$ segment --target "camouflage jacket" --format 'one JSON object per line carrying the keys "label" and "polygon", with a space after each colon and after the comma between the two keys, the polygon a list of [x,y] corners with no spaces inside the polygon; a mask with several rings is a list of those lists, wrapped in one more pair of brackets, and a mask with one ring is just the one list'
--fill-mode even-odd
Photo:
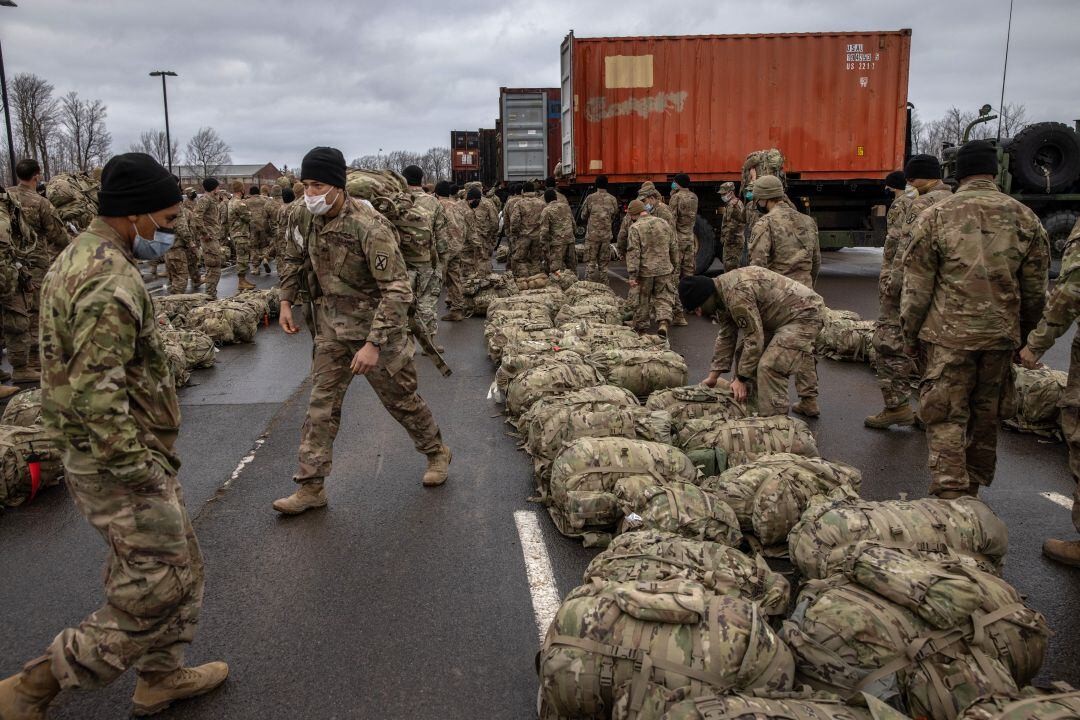
{"label": "camouflage jacket", "polygon": [[221,208],[219,198],[213,193],[204,193],[196,200],[194,213],[195,229],[200,238],[204,242],[221,239],[223,234],[220,219]]}
{"label": "camouflage jacket", "polygon": [[249,212],[250,219],[249,224],[251,231],[263,233],[269,233],[272,229],[274,210],[272,198],[260,194],[252,196],[244,200],[244,202]]}
{"label": "camouflage jacket", "polygon": [[158,329],[153,304],[127,243],[103,219],[97,218],[58,257],[46,276],[42,292],[41,339],[42,420],[61,450],[67,471],[80,474],[107,474],[134,487],[148,479],[152,461],[174,473],[181,465],[174,447],[180,421],[180,410],[170,366]]}
{"label": "camouflage jacket", "polygon": [[780,328],[791,323],[806,322],[820,322],[824,308],[823,300],[817,293],[800,283],[762,267],[750,266],[721,274],[714,279],[719,298],[717,318],[720,328],[715,344],[711,370],[722,373],[730,369],[735,352],[739,331],[743,333],[743,346],[736,372],[739,377],[753,379],[768,338]]}
{"label": "camouflage jacket", "polygon": [[534,191],[522,195],[519,201],[515,203],[510,211],[507,229],[509,236],[526,242],[531,245],[537,243],[541,237],[541,216],[545,205],[543,200]]}
{"label": "camouflage jacket", "polygon": [[676,228],[676,222],[675,217],[670,207],[661,201],[655,203],[649,211],[649,214],[660,218],[666,221],[674,231]]}
{"label": "camouflage jacket", "polygon": [[581,219],[586,222],[586,237],[592,240],[601,240],[605,242],[610,242],[614,218],[619,211],[619,205],[615,197],[603,189],[598,189],[586,198],[581,209]]}
{"label": "camouflage jacket", "polygon": [[175,237],[173,249],[185,250],[190,247],[197,247],[197,238],[193,231],[194,225],[194,211],[187,203],[183,203],[175,224]]}
{"label": "camouflage jacket", "polygon": [[633,219],[628,213],[623,215],[617,235],[616,246],[620,256],[625,256],[627,249],[629,238],[629,230],[633,223]]}
{"label": "camouflage jacket", "polygon": [[490,199],[482,197],[477,208],[470,208],[466,203],[466,208],[473,214],[474,220],[473,226],[481,243],[492,243],[499,233],[499,211]]}
{"label": "camouflage jacket", "polygon": [[231,198],[227,204],[228,230],[229,235],[233,240],[250,238],[251,230],[252,215],[245,200],[238,197]]}
{"label": "camouflage jacket", "polygon": [[753,227],[749,247],[749,261],[751,265],[758,265],[793,279],[812,289],[820,267],[821,257],[816,223],[812,218],[781,204],[760,218]]}
{"label": "camouflage jacket", "polygon": [[481,233],[478,225],[479,221],[474,209],[469,206],[465,199],[455,200],[455,205],[459,208],[463,222],[463,247],[468,252],[484,254],[486,237]]}
{"label": "camouflage jacket", "polygon": [[29,277],[28,270],[19,271],[17,264],[25,263],[23,246],[27,244],[32,252],[34,239],[33,233],[22,217],[22,211],[16,199],[0,189],[0,306],[7,305],[20,290],[19,283],[21,275]]}
{"label": "camouflage jacket", "polygon": [[281,277],[281,301],[294,302],[301,287],[300,271],[308,257],[319,288],[309,288],[317,307],[316,338],[359,345],[365,341],[380,345],[385,353],[397,355],[412,347],[405,342],[407,315],[413,296],[394,226],[369,204],[348,197],[341,211],[335,217],[315,216],[304,210],[286,246],[284,271]]}
{"label": "camouflage jacket", "polygon": [[460,255],[465,247],[466,234],[467,230],[466,223],[466,213],[469,209],[467,205],[450,198],[437,198],[447,223],[447,255],[455,257]]}
{"label": "camouflage jacket", "polygon": [[568,206],[568,208],[570,204],[567,197],[560,191],[556,189],[556,200]]}
{"label": "camouflage jacket", "polygon": [[669,275],[678,267],[679,255],[676,235],[669,225],[655,215],[634,220],[628,231],[628,246],[626,256],[627,271],[630,278],[651,277]]}
{"label": "camouflage jacket", "polygon": [[545,246],[574,244],[576,227],[569,204],[557,200],[545,205],[541,213],[541,240]]}
{"label": "camouflage jacket", "polygon": [[911,242],[911,237],[916,220],[922,212],[952,194],[951,189],[941,181],[911,199],[902,218],[888,279],[886,283],[884,296],[885,300],[881,309],[882,315],[889,318],[896,318],[895,323],[899,325],[900,300],[903,283],[903,258]]}
{"label": "camouflage jacket", "polygon": [[744,242],[744,236],[746,221],[746,209],[744,203],[736,196],[731,202],[724,205],[722,210],[721,247],[731,247],[737,245],[741,246]]}
{"label": "camouflage jacket", "polygon": [[483,197],[489,200],[492,204],[497,212],[501,212],[503,203],[500,197],[492,190],[487,191],[489,192],[483,195]]}
{"label": "camouflage jacket", "polygon": [[693,238],[698,208],[698,196],[688,188],[681,188],[670,195],[669,205],[674,217],[676,235],[681,242]]}
{"label": "camouflage jacket", "polygon": [[409,187],[414,203],[429,213],[432,218],[432,225],[431,232],[435,256],[433,262],[444,262],[443,256],[448,252],[452,230],[442,204],[436,197],[425,192],[420,188]]}
{"label": "camouflage jacket", "polygon": [[1033,211],[998,190],[993,180],[973,180],[962,185],[955,194],[923,212],[917,219],[909,247],[903,259],[903,287],[901,299],[901,325],[906,344],[914,346],[918,340],[958,349],[977,350],[1016,348],[1038,322],[1044,305],[1049,263],[1048,235]]}
{"label": "camouflage jacket", "polygon": [[24,218],[39,240],[47,255],[43,268],[47,268],[52,259],[69,244],[70,238],[56,209],[49,201],[34,190],[22,185],[17,185],[7,190],[21,205]]}
{"label": "camouflage jacket", "polygon": [[900,237],[902,233],[902,226],[908,210],[915,198],[907,194],[902,194],[894,199],[887,212],[887,229],[884,243],[881,268],[879,276],[879,292],[880,322],[886,324],[899,325],[899,311],[898,304],[890,303],[887,294]]}
{"label": "camouflage jacket", "polygon": [[1048,298],[1038,325],[1027,337],[1027,345],[1036,356],[1040,356],[1050,348],[1056,340],[1066,333],[1080,314],[1080,219],[1071,232],[1064,250],[1059,276]]}

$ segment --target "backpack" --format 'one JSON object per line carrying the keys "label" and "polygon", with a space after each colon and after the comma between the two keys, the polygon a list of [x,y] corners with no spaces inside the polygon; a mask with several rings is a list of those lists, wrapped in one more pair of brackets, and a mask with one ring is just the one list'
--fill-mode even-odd
{"label": "backpack", "polygon": [[216,360],[217,349],[212,338],[205,333],[194,330],[173,330],[162,331],[163,340],[180,347],[188,370],[209,368],[213,366]]}
{"label": "backpack", "polygon": [[603,384],[603,379],[592,366],[584,364],[566,364],[559,362],[549,362],[528,369],[516,376],[508,385],[506,396],[506,411],[512,417],[519,416],[531,407],[533,403],[543,397]]}
{"label": "backpack", "polygon": [[619,529],[621,533],[642,529],[664,531],[694,539],[711,541],[734,547],[739,545],[742,539],[738,518],[733,510],[714,493],[689,482],[669,482],[661,485],[619,481],[614,490],[624,517]]}
{"label": "backpack", "polygon": [[654,391],[673,387],[684,386],[688,379],[688,369],[682,355],[670,350],[612,349],[595,352],[589,356],[589,361],[598,367],[609,383],[622,387],[632,392],[639,398],[646,398]]}
{"label": "backpack", "polygon": [[568,304],[576,304],[592,297],[607,297],[613,299],[617,297],[615,291],[609,286],[605,284],[586,280],[579,280],[565,290],[565,299]]}
{"label": "backpack", "polygon": [[55,208],[63,221],[72,224],[80,231],[84,230],[98,213],[98,192],[100,188],[100,182],[87,173],[61,173],[53,176],[46,184],[46,197]]}
{"label": "backpack", "polygon": [[7,403],[0,418],[0,425],[10,425],[24,427],[34,427],[39,425],[41,420],[41,406],[42,402],[40,387],[20,392],[10,398]]}
{"label": "backpack", "polygon": [[563,346],[583,346],[590,353],[603,350],[620,349],[646,349],[663,350],[669,347],[666,339],[656,335],[640,335],[631,328],[622,325],[588,320],[559,324]]}
{"label": "backpack", "polygon": [[707,417],[689,420],[677,430],[676,444],[685,451],[720,449],[726,456],[727,467],[746,464],[764,455],[776,453],[792,453],[809,457],[819,457],[815,440],[807,425],[798,419],[780,415],[760,417],[756,416],[731,420],[720,417]]}
{"label": "backpack", "polygon": [[536,339],[548,341],[553,344],[557,343],[558,335],[557,331],[551,327],[550,321],[542,319],[537,320],[527,316],[503,319],[498,322],[490,322],[485,325],[484,336],[488,356],[493,362],[500,363],[504,349],[509,343],[527,339]]}
{"label": "backpack", "polygon": [[702,385],[676,387],[657,390],[650,394],[646,402],[646,407],[655,410],[665,410],[671,415],[673,424],[680,425],[691,419],[710,417],[719,417],[730,420],[744,418],[747,414],[746,405],[735,401],[729,387],[718,382],[718,387],[712,388]]}
{"label": "backpack", "polygon": [[[262,195],[254,196],[246,201],[250,214],[250,226],[252,229],[262,233],[268,232],[269,228],[268,206],[270,201]],[[255,197],[262,198],[256,201]]]}
{"label": "backpack", "polygon": [[1012,417],[1003,417],[1003,422],[1006,426],[1021,432],[1031,433],[1058,440],[1062,439],[1059,416],[1060,412],[1059,407],[1067,381],[1067,373],[1042,367],[1031,371],[1021,366],[1013,366],[1016,410]]}
{"label": "backpack", "polygon": [[815,341],[814,350],[816,354],[836,360],[855,362],[865,362],[870,360],[873,353],[872,337],[875,329],[876,322],[861,320],[857,314],[849,311],[837,311],[829,309],[824,312],[824,324]]}
{"label": "backpack", "polygon": [[207,304],[210,300],[208,295],[201,293],[166,295],[153,298],[155,315],[165,314],[173,325],[177,327],[184,327],[191,310],[196,307]]}
{"label": "backpack", "polygon": [[522,437],[527,438],[535,431],[531,429],[534,425],[541,426],[547,424],[551,416],[564,410],[593,410],[610,407],[638,407],[637,399],[626,390],[609,385],[598,385],[560,394],[547,396],[537,401],[524,413],[516,421],[512,421]]}
{"label": "backpack", "polygon": [[810,458],[788,453],[765,454],[751,462],[730,468],[718,476],[707,478],[702,483],[702,487],[713,492],[733,509],[744,531],[753,534],[765,547],[785,543],[789,532],[798,522],[813,496],[826,494],[841,485],[857,492],[861,484],[861,473],[855,467],[818,458]]}
{"label": "backpack", "polygon": [[353,169],[346,174],[346,192],[352,197],[367,201],[390,222],[398,232],[402,254],[406,262],[430,262],[432,258],[434,215],[413,198],[404,177],[391,170],[373,170]]}
{"label": "backpack", "polygon": [[1028,687],[1019,692],[1008,694],[998,694],[980,697],[961,712],[956,720],[1072,720],[1080,717],[1080,692],[1062,683],[1055,683],[1055,690],[1049,691]]}
{"label": "backpack", "polygon": [[785,158],[780,149],[772,148],[752,152],[748,154],[744,162],[742,173],[742,185],[744,189],[751,186],[750,173],[751,168],[756,169],[756,177],[760,178],[766,175],[773,175],[779,177],[786,188],[786,175],[784,170]]}
{"label": "backpack", "polygon": [[[34,264],[33,251],[38,241],[33,231],[24,219],[21,206],[12,196],[0,187],[0,242],[10,243],[8,248],[0,248],[5,251],[0,257],[0,300],[8,300],[20,287],[20,281],[25,284],[30,281],[29,268]],[[21,263],[24,269],[15,268],[17,262]]]}
{"label": "backpack", "polygon": [[[63,466],[61,454],[44,428],[39,425],[31,427],[0,425],[0,507],[14,507],[33,499],[40,490],[59,484],[63,477]],[[37,472],[32,468],[36,462]]]}
{"label": "backpack", "polygon": [[581,364],[586,364],[585,359],[576,352],[565,350],[558,346],[551,343],[544,343],[541,350],[531,349],[509,355],[503,352],[495,378],[495,385],[500,391],[505,392],[510,382],[518,375],[526,370],[546,363]]}
{"label": "backpack", "polygon": [[190,378],[190,371],[184,349],[175,334],[168,334],[162,333],[162,345],[174,379],[174,383],[177,388],[185,386]]}

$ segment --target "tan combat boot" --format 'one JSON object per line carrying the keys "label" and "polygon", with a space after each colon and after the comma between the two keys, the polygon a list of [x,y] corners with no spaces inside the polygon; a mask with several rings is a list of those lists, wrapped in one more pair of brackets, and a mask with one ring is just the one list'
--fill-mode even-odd
{"label": "tan combat boot", "polygon": [[812,418],[819,418],[820,412],[816,398],[802,398],[792,407],[792,411],[805,417]]}
{"label": "tan combat boot", "polygon": [[658,324],[658,328],[657,333],[660,337],[667,338],[669,330],[669,325],[668,321],[661,321]]}
{"label": "tan combat boot", "polygon": [[864,419],[864,425],[869,428],[880,429],[887,429],[894,425],[903,426],[911,426],[915,421],[915,415],[909,403],[893,408],[887,408],[875,415],[869,416]]}
{"label": "tan combat boot", "polygon": [[452,458],[452,454],[450,448],[443,444],[440,449],[428,456],[428,465],[422,479],[423,485],[428,487],[441,485],[445,482],[448,476],[448,467]]}
{"label": "tan combat boot", "polygon": [[258,287],[246,279],[246,277],[240,277],[238,280],[238,293],[248,290],[256,289]]}
{"label": "tan combat boot", "polygon": [[49,658],[44,656],[28,663],[21,672],[0,682],[0,720],[45,720],[47,707],[61,690],[59,683],[53,675]]}
{"label": "tan combat boot", "polygon": [[4,400],[20,392],[19,388],[12,385],[0,385],[0,400]]}
{"label": "tan combat boot", "polygon": [[1066,541],[1055,539],[1049,539],[1044,542],[1043,549],[1043,554],[1048,558],[1056,562],[1067,565],[1080,567],[1080,541]]}
{"label": "tan combat boot", "polygon": [[137,716],[147,716],[155,714],[165,709],[174,701],[192,698],[209,692],[220,686],[228,678],[229,668],[224,662],[213,662],[192,668],[183,668],[167,673],[139,674],[133,698],[133,714]]}
{"label": "tan combat boot", "polygon": [[280,513],[288,515],[298,515],[308,510],[327,506],[328,502],[322,482],[310,482],[301,484],[298,490],[291,495],[274,501],[273,508]]}
{"label": "tan combat boot", "polygon": [[967,497],[973,497],[978,498],[979,484],[975,483],[970,483],[967,488],[956,490],[942,490],[936,493],[931,493],[939,499],[952,500]]}

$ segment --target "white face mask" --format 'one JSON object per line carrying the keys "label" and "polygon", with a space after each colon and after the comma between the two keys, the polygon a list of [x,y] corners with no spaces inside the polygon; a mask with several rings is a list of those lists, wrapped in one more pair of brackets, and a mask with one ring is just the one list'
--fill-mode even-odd
{"label": "white face mask", "polygon": [[332,190],[320,195],[313,196],[305,194],[304,198],[307,209],[314,215],[319,216],[325,215],[331,208],[334,203],[326,201]]}

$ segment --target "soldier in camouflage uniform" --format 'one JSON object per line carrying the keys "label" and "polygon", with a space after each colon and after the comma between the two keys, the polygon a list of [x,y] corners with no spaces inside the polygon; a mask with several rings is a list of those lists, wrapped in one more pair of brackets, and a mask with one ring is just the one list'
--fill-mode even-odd
{"label": "soldier in camouflage uniform", "polygon": [[274,211],[274,203],[268,194],[263,194],[259,187],[252,185],[249,190],[249,197],[244,201],[249,211],[250,248],[254,267],[252,271],[257,277],[264,269],[269,275],[270,271],[269,259],[271,251],[271,240],[275,231],[273,215]]}
{"label": "soldier in camouflage uniform", "polygon": [[21,205],[25,220],[37,237],[44,241],[48,250],[50,262],[66,247],[70,240],[68,233],[60,216],[56,209],[37,189],[41,181],[41,172],[39,164],[34,159],[23,159],[16,164],[16,172],[17,184],[7,190]]}
{"label": "soldier in camouflage uniform", "polygon": [[714,280],[702,275],[680,280],[679,293],[684,309],[712,317],[720,324],[710,373],[702,384],[714,388],[722,373],[731,368],[739,334],[742,333],[742,346],[731,387],[735,399],[742,403],[747,400],[751,383],[756,387],[756,411],[761,415],[783,415],[789,410],[788,389],[789,379],[813,351],[813,344],[823,325],[824,304],[821,297],[803,284],[762,267],[750,266],[720,275]]}
{"label": "soldier in camouflage uniform", "polygon": [[184,188],[184,200],[183,207],[187,212],[189,232],[193,233],[191,241],[186,248],[186,258],[188,274],[191,281],[193,292],[197,291],[202,282],[199,270],[201,259],[201,245],[198,236],[194,234],[194,211],[198,195],[194,188]]}
{"label": "soldier in camouflage uniform", "polygon": [[[25,258],[25,252],[34,250],[33,233],[22,217],[21,206],[0,186],[0,316],[5,330],[14,327],[22,328],[24,333],[27,326],[26,297],[31,281],[29,268],[31,263]],[[0,400],[9,398],[20,391],[18,387],[0,384]],[[7,350],[11,359],[11,347]]]}
{"label": "soldier in camouflage uniform", "polygon": [[237,181],[232,184],[233,197],[227,202],[227,223],[228,233],[233,249],[238,280],[238,292],[256,288],[254,284],[247,280],[247,274],[250,270],[252,255],[252,233],[251,226],[252,218],[251,213],[244,199],[242,182]]}
{"label": "soldier in camouflage uniform", "polygon": [[605,284],[609,284],[608,267],[613,221],[619,210],[619,204],[615,197],[607,192],[608,182],[606,176],[601,175],[595,179],[595,191],[586,197],[580,212],[581,219],[586,223],[585,247],[586,279]]}
{"label": "soldier in camouflage uniform", "polygon": [[537,194],[534,182],[526,182],[523,186],[523,193],[510,211],[508,219],[508,235],[511,245],[513,275],[520,278],[532,276],[543,272],[544,251],[545,247],[542,238],[541,218],[544,208],[544,200]]}
{"label": "soldier in camouflage uniform", "polygon": [[275,510],[288,515],[327,505],[324,482],[332,470],[332,446],[340,426],[342,402],[354,376],[363,375],[387,410],[409,434],[417,450],[429,459],[422,484],[433,487],[446,481],[451,455],[429,408],[417,392],[417,371],[413,361],[414,345],[405,327],[413,296],[396,232],[388,220],[366,203],[346,196],[346,164],[339,149],[321,147],[311,150],[303,159],[301,177],[305,185],[307,209],[294,233],[297,241],[288,243],[281,274],[280,326],[291,335],[299,331],[292,318],[292,304],[303,286],[314,302],[316,316],[311,396],[301,438],[298,470],[293,479],[301,486],[294,494],[274,502]]}
{"label": "soldier in camouflage uniform", "polygon": [[978,487],[992,483],[996,462],[996,445],[1002,398],[1011,394],[1011,362],[1023,339],[1037,326],[1045,301],[1049,260],[1048,235],[1033,211],[998,190],[994,181],[997,171],[996,149],[985,141],[969,141],[957,153],[957,177],[961,182],[958,192],[919,214],[904,258],[900,316],[906,353],[915,358],[922,342],[926,363],[920,390],[920,416],[926,427],[932,494],[945,498],[978,494]]}
{"label": "soldier in camouflage uniform", "polygon": [[[1026,345],[1020,352],[1020,361],[1031,370],[1037,367],[1039,358],[1073,326],[1080,314],[1080,220],[1070,233],[1064,250],[1059,277],[1049,297],[1037,328],[1027,335]],[[1068,449],[1070,471],[1077,486],[1074,490],[1071,518],[1075,528],[1080,532],[1080,334],[1075,334],[1072,342],[1067,384],[1061,400],[1060,424]],[[1055,561],[1080,567],[1080,541],[1066,541],[1049,538],[1043,545],[1044,554]]]}
{"label": "soldier in camouflage uniform", "polygon": [[558,191],[548,187],[544,194],[545,205],[541,214],[541,243],[550,273],[557,273],[566,270],[576,276],[577,261],[575,245],[576,227],[569,204],[564,197],[560,200]]}
{"label": "soldier in camouflage uniform", "polygon": [[722,258],[725,272],[730,271],[742,266],[747,244],[745,235],[746,223],[746,209],[742,201],[736,194],[734,183],[725,181],[720,187],[719,192],[723,207],[716,212],[722,216],[721,223],[720,243],[722,250]]}
{"label": "soldier in camouflage uniform", "polygon": [[554,177],[548,177],[545,181],[545,193],[549,189],[555,192],[557,200],[569,207],[569,202],[567,197],[562,192],[558,190],[556,180]]}
{"label": "soldier in camouflage uniform", "polygon": [[[674,220],[680,258],[680,265],[677,271],[677,278],[692,276],[696,273],[697,240],[695,234],[695,228],[699,201],[697,196],[690,188],[690,178],[686,173],[680,173],[674,177],[671,187],[672,191],[669,200],[669,205]],[[683,326],[687,324],[681,306],[675,302],[674,324]]]}
{"label": "soldier in camouflage uniform", "polygon": [[[197,242],[192,229],[194,210],[183,202],[175,226],[175,239],[172,247],[165,253],[164,257],[168,278],[168,291],[174,295],[186,292],[190,272],[188,260],[189,256],[188,249]],[[198,275],[191,276],[193,290],[197,288],[198,282]]]}
{"label": "soldier in camouflage uniform", "polygon": [[42,421],[62,453],[67,487],[80,511],[105,540],[108,552],[104,605],[77,626],[59,633],[43,656],[27,664],[21,673],[0,683],[0,718],[44,718],[46,707],[61,690],[104,688],[133,666],[138,675],[133,699],[135,715],[151,715],[178,700],[206,693],[225,681],[229,668],[221,661],[185,669],[183,655],[195,632],[203,596],[203,558],[186,511],[177,477],[180,462],[175,446],[181,413],[170,368],[156,325],[154,307],[134,261],[159,259],[164,246],[154,232],[172,227],[182,198],[174,178],[147,154],[131,153],[113,157],[103,170],[98,217],[56,260],[43,287],[42,338]]}
{"label": "soldier in camouflage uniform", "polygon": [[469,276],[468,268],[470,264],[466,255],[466,234],[470,232],[465,215],[471,215],[467,206],[459,201],[451,199],[451,184],[445,180],[437,182],[434,192],[448,224],[447,249],[444,255],[443,270],[448,312],[439,319],[454,322],[465,319],[464,311],[466,306],[463,291],[463,283]]}
{"label": "soldier in camouflage uniform", "polygon": [[416,321],[434,342],[438,327],[437,304],[443,288],[443,275],[451,230],[442,205],[434,196],[427,193],[422,187],[423,171],[418,166],[410,165],[404,169],[403,174],[406,179],[413,202],[426,213],[430,221],[429,229],[430,245],[426,248],[404,248],[406,265],[413,282]]}
{"label": "soldier in camouflage uniform", "polygon": [[[479,194],[479,204],[473,210],[478,237],[482,242],[484,258],[481,262],[489,262],[497,243],[499,232],[499,210],[491,198],[484,196],[482,185],[478,180],[465,184],[466,197],[471,190],[475,188]],[[504,223],[509,214],[504,212]]]}
{"label": "soldier in camouflage uniform", "polygon": [[215,178],[207,178],[202,182],[204,193],[197,199],[193,215],[193,231],[201,244],[203,261],[205,268],[205,293],[212,299],[216,299],[223,258],[222,240],[223,230],[220,220],[221,214],[221,203],[220,196],[216,194],[219,183]]}
{"label": "soldier in camouflage uniform", "polygon": [[633,311],[633,326],[640,334],[650,330],[652,314],[656,317],[659,335],[666,338],[672,317],[672,306],[675,301],[675,279],[677,275],[680,250],[675,233],[668,223],[646,212],[644,204],[639,200],[634,200],[628,205],[627,214],[633,220],[628,232],[626,263],[630,288],[636,289],[636,304]]}
{"label": "soldier in camouflage uniform", "polygon": [[[464,202],[472,218],[467,218],[467,226],[470,230],[466,236],[466,255],[470,254],[470,248],[472,258],[470,275],[474,277],[484,277],[492,271],[492,254],[488,250],[488,224],[490,220],[484,208],[484,199],[480,188],[474,187],[466,191],[465,198],[459,202]],[[498,225],[496,220],[495,229],[496,233]]]}
{"label": "soldier in camouflage uniform", "polygon": [[[749,264],[765,267],[813,289],[820,268],[821,258],[816,222],[783,202],[784,190],[778,177],[766,174],[753,184],[754,201],[760,216],[752,228],[749,246]],[[791,410],[808,417],[817,417],[820,413],[818,405],[818,382],[815,358],[812,353],[805,357],[795,376],[795,384],[800,400]]]}

